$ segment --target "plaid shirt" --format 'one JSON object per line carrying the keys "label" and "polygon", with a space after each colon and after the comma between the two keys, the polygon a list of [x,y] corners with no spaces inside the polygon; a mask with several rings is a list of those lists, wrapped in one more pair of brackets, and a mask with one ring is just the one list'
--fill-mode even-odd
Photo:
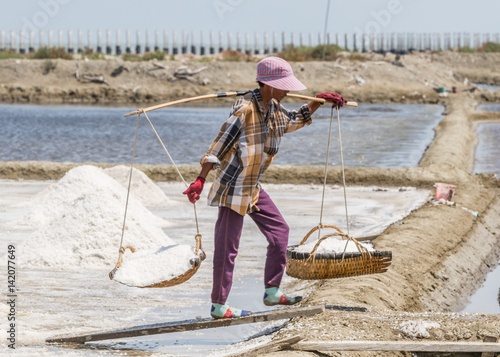
{"label": "plaid shirt", "polygon": [[[296,111],[288,111],[274,100],[270,110],[266,114],[259,89],[255,90],[238,99],[232,107],[230,117],[222,126],[218,135],[205,155],[200,160],[201,165],[208,162],[214,163],[214,169],[217,169],[216,178],[208,194],[208,204],[212,206],[225,206],[243,215],[259,209],[255,206],[259,196],[260,187],[258,183],[261,177],[273,160],[278,151],[281,140],[284,133],[292,132],[312,123],[308,105],[304,104]],[[273,109],[278,106],[277,110]]]}

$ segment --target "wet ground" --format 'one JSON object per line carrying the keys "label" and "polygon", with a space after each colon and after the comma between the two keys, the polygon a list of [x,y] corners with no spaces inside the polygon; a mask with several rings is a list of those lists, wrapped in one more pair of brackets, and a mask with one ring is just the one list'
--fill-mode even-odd
{"label": "wet ground", "polygon": [[[67,350],[44,346],[44,339],[58,335],[79,334],[161,322],[182,320],[208,316],[210,304],[212,239],[211,235],[217,212],[215,208],[199,205],[198,212],[204,247],[209,258],[192,279],[181,285],[169,288],[155,289],[130,288],[108,280],[108,273],[116,262],[109,262],[110,269],[76,269],[69,267],[58,269],[40,269],[21,267],[18,271],[18,310],[19,352],[32,353],[49,356]],[[127,354],[147,355],[161,353],[178,355],[225,354],[229,348],[237,350],[237,346],[230,345],[257,335],[265,335],[269,330],[285,321],[274,323],[264,323],[193,332],[178,333],[118,341],[108,341],[91,344],[78,352],[84,355],[100,355],[115,349]],[[378,233],[428,200],[431,192],[408,188],[400,190],[396,188],[387,189],[374,187],[349,187],[347,191],[352,234],[356,237]],[[251,220],[246,220],[235,272],[234,285],[228,303],[254,311],[263,311],[271,309],[262,304],[263,286],[262,280],[266,241]],[[273,198],[291,227],[290,244],[297,244],[309,229],[318,224],[321,193],[320,186],[266,185],[266,190]],[[2,180],[0,184],[0,209],[2,213],[0,224],[0,241],[4,247],[10,244],[15,245],[18,255],[22,256],[22,243],[35,228],[13,225],[11,221],[21,218],[29,212],[32,197],[52,183]],[[172,201],[168,207],[154,208],[153,212],[169,221],[172,225],[166,233],[174,240],[176,236],[195,236],[191,207],[180,193],[184,187],[178,183],[158,183]],[[345,217],[342,188],[328,187],[323,221],[338,225],[345,230]],[[282,286],[285,291],[293,292],[307,295],[312,283],[304,282],[285,276]]]}

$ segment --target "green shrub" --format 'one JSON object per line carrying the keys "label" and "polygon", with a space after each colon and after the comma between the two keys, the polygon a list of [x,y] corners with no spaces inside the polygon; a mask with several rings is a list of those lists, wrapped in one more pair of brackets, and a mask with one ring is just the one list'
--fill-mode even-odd
{"label": "green shrub", "polygon": [[500,43],[488,42],[482,45],[484,46],[481,49],[482,51],[487,52],[500,52]]}
{"label": "green shrub", "polygon": [[459,52],[464,53],[472,53],[476,52],[473,48],[466,46],[459,48]]}
{"label": "green shrub", "polygon": [[70,60],[74,58],[73,57],[72,54],[67,53],[65,49],[64,48],[60,48],[50,47],[52,48],[44,47],[39,48],[39,49],[29,56],[30,59],[59,59],[57,58]]}
{"label": "green shrub", "polygon": [[297,47],[290,45],[286,46],[284,50],[277,55],[288,61],[304,61],[321,60],[323,57],[323,48],[325,51],[325,60],[331,61],[337,59],[339,51],[340,52],[344,50],[339,46],[330,44],[325,46],[321,45],[318,45],[314,47],[301,46]]}
{"label": "green shrub", "polygon": [[121,58],[125,61],[130,61],[135,62],[142,61],[157,60],[161,61],[165,60],[166,56],[165,52],[160,50],[156,50],[158,51],[145,53],[144,55],[128,54],[123,54]]}
{"label": "green shrub", "polygon": [[292,45],[286,45],[283,51],[278,54],[278,56],[288,61],[307,61],[312,60],[312,54],[313,48],[311,47],[302,46],[296,47]]}
{"label": "green shrub", "polygon": [[340,52],[343,50],[339,46],[330,44],[325,46],[323,45],[318,45],[314,47],[311,54],[314,59],[321,60],[323,57],[323,49],[325,52],[325,60],[329,60],[329,61],[337,59],[338,55],[338,52]]}
{"label": "green shrub", "polygon": [[92,51],[94,50],[85,46],[83,53],[84,57],[88,58],[90,60],[104,60],[105,58],[104,54]]}
{"label": "green shrub", "polygon": [[0,52],[0,60],[7,59],[15,58],[16,59],[23,59],[24,57],[25,56],[21,54],[14,51],[8,50],[10,51],[4,51]]}

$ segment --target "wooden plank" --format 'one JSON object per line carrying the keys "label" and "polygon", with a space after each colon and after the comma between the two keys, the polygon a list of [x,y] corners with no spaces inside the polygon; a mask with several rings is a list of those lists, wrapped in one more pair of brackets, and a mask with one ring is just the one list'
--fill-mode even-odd
{"label": "wooden plank", "polygon": [[302,340],[304,336],[296,335],[289,338],[282,339],[271,342],[261,346],[259,346],[250,350],[245,351],[229,355],[228,357],[243,357],[243,356],[247,357],[256,356],[267,353],[276,352],[281,350],[288,349],[293,345]]}
{"label": "wooden plank", "polygon": [[454,342],[432,341],[307,341],[305,342],[300,342],[292,346],[292,349],[306,351],[322,351],[326,352],[341,351],[397,351],[420,352],[500,352],[500,343],[486,342],[464,342],[460,341]]}
{"label": "wooden plank", "polygon": [[321,305],[317,306],[300,307],[254,313],[253,315],[238,318],[226,319],[213,319],[211,318],[169,322],[147,325],[137,326],[124,329],[105,332],[99,332],[78,336],[65,336],[46,339],[46,343],[73,343],[82,344],[86,342],[104,340],[160,334],[214,328],[261,322],[273,321],[302,316],[310,316],[321,313],[325,311],[325,306]]}
{"label": "wooden plank", "polygon": [[[483,342],[497,342],[497,337],[493,336],[486,336],[483,338]],[[481,357],[494,357],[494,353],[492,352],[483,352],[481,355]]]}

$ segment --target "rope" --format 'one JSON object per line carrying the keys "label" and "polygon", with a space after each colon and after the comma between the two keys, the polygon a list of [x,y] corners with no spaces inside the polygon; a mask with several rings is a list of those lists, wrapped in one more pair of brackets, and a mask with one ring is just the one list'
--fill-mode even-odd
{"label": "rope", "polygon": [[123,245],[124,232],[125,228],[128,205],[131,186],[132,175],[136,148],[138,133],[140,118],[140,114],[138,114],[137,124],[134,143],[131,165],[129,179],[128,187],[127,192],[125,209],[123,223],[122,228],[120,245],[119,252],[119,265],[121,262],[121,257],[125,250],[122,245]]}
{"label": "rope", "polygon": [[343,262],[349,241],[352,240],[350,236],[350,228],[348,216],[346,188],[345,178],[344,163],[343,157],[342,142],[340,125],[339,108],[337,108],[337,109],[337,115],[338,129],[339,141],[340,151],[341,161],[342,177],[343,181],[344,201],[346,218],[347,232],[347,238],[345,247],[343,253],[341,262]]}
{"label": "rope", "polygon": [[[347,232],[348,236],[350,236],[350,232],[348,214],[347,204],[346,187],[345,179],[344,162],[343,157],[342,142],[340,124],[339,108],[337,108],[337,118],[338,126],[339,144],[340,148],[341,164],[343,183],[344,197],[345,210],[346,216]],[[332,110],[333,112],[333,107]]]}
{"label": "rope", "polygon": [[[159,135],[145,111],[143,111],[144,114],[155,134],[160,143],[168,156],[172,164],[179,175],[181,179],[187,188],[190,186],[187,183],[184,179],[181,173],[167,149],[160,137]],[[197,234],[199,235],[200,234],[199,229],[199,225],[197,217],[196,205],[194,203],[193,205],[194,209],[194,213],[196,225]]]}
{"label": "rope", "polygon": [[329,159],[330,146],[331,140],[331,135],[333,119],[333,110],[334,106],[332,105],[331,115],[330,122],[329,133],[327,146],[326,159],[325,165],[324,178],[322,196],[320,214],[320,221],[318,227],[318,239],[320,238],[321,234],[321,229],[323,226],[322,219],[323,215],[324,203],[325,192],[327,180],[327,171]]}
{"label": "rope", "polygon": [[[343,261],[349,240],[352,240],[350,236],[350,232],[348,214],[347,202],[346,187],[343,154],[340,121],[339,109],[337,106],[337,116],[338,130],[340,150],[341,161],[342,177],[343,181],[344,201],[346,220],[347,228],[346,243],[342,257],[342,261]],[[322,198],[321,202],[320,217],[320,221],[318,227],[318,240],[321,236],[321,228],[323,228],[322,217],[323,219],[324,202],[325,192],[327,180],[327,171],[329,159],[330,146],[331,142],[331,135],[333,119],[333,111],[336,106],[332,105],[328,140],[327,147],[325,167],[324,176]]]}

